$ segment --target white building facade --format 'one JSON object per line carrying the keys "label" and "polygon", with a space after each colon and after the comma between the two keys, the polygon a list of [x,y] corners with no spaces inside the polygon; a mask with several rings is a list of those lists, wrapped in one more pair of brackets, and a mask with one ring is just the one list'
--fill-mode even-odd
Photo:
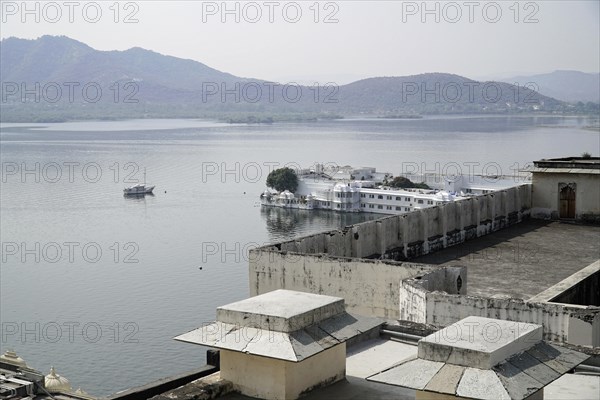
{"label": "white building facade", "polygon": [[[448,178],[441,177],[426,177],[432,189],[411,188],[397,189],[386,186],[386,182],[392,179],[392,175],[388,173],[380,173],[370,167],[354,168],[347,166],[330,171],[318,165],[314,169],[298,171],[298,186],[295,194],[288,191],[277,193],[266,190],[261,196],[261,205],[302,209],[323,209],[344,212],[365,212],[387,214],[400,214],[430,207],[476,195],[484,194],[516,185],[511,180],[488,180],[481,177],[463,176]],[[411,180],[420,178],[411,175]]]}

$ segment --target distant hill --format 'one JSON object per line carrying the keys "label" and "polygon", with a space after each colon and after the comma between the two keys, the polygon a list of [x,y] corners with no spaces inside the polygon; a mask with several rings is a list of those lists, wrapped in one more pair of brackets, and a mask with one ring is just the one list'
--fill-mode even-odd
{"label": "distant hill", "polygon": [[600,73],[586,73],[577,71],[560,70],[550,73],[527,76],[518,76],[501,80],[508,83],[517,83],[522,86],[531,83],[537,85],[539,93],[569,102],[600,102]]}
{"label": "distant hill", "polygon": [[[276,119],[326,117],[350,114],[403,115],[459,113],[563,112],[569,107],[564,103],[531,90],[499,82],[479,82],[457,75],[434,73],[403,77],[389,77],[369,78],[338,87],[294,87],[261,80],[239,77],[219,71],[199,62],[159,54],[137,47],[124,51],[98,51],[82,43],[64,36],[44,36],[34,40],[10,38],[0,41],[0,73],[2,84],[1,121],[55,121],[92,118],[195,117],[209,116],[237,121],[272,121],[271,117],[254,117],[274,115]],[[24,89],[35,93],[24,94]]]}
{"label": "distant hill", "polygon": [[542,95],[531,90],[500,82],[480,82],[457,75],[438,73],[429,73],[412,76],[369,78],[340,87],[340,99],[338,111],[385,113],[413,114],[519,112],[528,111],[553,111],[565,106],[562,102]]}

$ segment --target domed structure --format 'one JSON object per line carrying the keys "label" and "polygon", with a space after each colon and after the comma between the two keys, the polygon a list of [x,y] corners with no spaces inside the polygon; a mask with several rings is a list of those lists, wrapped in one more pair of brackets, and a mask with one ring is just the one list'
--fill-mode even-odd
{"label": "domed structure", "polygon": [[95,398],[91,396],[86,392],[80,388],[78,388],[74,393],[74,395],[81,398],[93,400]]}
{"label": "domed structure", "polygon": [[45,386],[46,390],[50,393],[67,392],[71,392],[72,388],[68,380],[64,377],[56,374],[54,367],[51,367],[50,373],[45,376]]}
{"label": "domed structure", "polygon": [[0,360],[3,362],[25,368],[28,368],[26,362],[13,351],[9,350],[7,350],[1,357],[0,355]]}

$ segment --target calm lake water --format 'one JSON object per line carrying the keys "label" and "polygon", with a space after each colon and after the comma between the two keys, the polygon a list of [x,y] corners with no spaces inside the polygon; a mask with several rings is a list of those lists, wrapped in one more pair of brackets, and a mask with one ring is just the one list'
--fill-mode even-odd
{"label": "calm lake water", "polygon": [[[506,173],[539,158],[579,155],[585,151],[598,155],[600,140],[598,131],[582,129],[596,122],[583,118],[530,117],[457,117],[404,120],[352,119],[328,122],[258,126],[230,125],[194,120],[148,120],[46,124],[3,124],[1,130],[2,189],[0,198],[2,255],[1,290],[2,351],[13,348],[29,365],[46,373],[52,365],[74,385],[94,395],[105,395],[204,365],[206,348],[175,342],[171,338],[215,319],[215,307],[248,297],[247,249],[258,245],[376,218],[373,214],[354,215],[260,208],[258,201],[270,168],[288,163],[305,167],[318,163],[374,167],[397,174],[403,171],[454,172],[458,164],[464,172]],[[156,185],[155,196],[133,199],[122,197],[122,188],[143,180],[144,168],[149,182]]]}

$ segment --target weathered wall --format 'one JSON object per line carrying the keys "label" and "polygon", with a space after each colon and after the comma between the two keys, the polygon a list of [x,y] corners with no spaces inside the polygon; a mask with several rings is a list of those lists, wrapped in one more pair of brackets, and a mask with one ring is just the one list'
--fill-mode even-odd
{"label": "weathered wall", "polygon": [[346,350],[346,343],[341,343],[304,360],[300,362],[292,362],[227,350],[220,350],[221,364],[220,377],[233,383],[235,389],[245,395],[265,399],[274,400],[297,399],[304,392],[317,387],[324,386],[339,381],[345,377]]}
{"label": "weathered wall", "polygon": [[[441,328],[456,322],[468,316],[476,316],[539,324],[544,326],[544,339],[562,343],[566,342],[574,344],[592,346],[600,346],[600,308],[579,306],[555,303],[529,302],[518,299],[488,298],[459,295],[454,295],[438,291],[429,291],[426,285],[421,284],[423,280],[435,280],[435,276],[428,279],[427,275],[418,280],[412,279],[402,281],[400,289],[400,319],[420,323],[425,323]],[[434,274],[441,274],[438,270]]]}
{"label": "weathered wall", "polygon": [[326,253],[330,256],[364,258],[382,258],[398,260],[406,260],[481,236],[519,222],[528,217],[531,203],[531,185],[522,185],[500,191],[411,212],[387,217],[354,225],[341,231],[328,231],[265,247],[286,252],[309,254]]}
{"label": "weathered wall", "polygon": [[398,318],[399,302],[399,288],[401,280],[441,268],[423,264],[389,261],[369,260],[350,258],[334,258],[323,255],[308,255],[270,251],[264,248],[255,250],[251,253],[250,264],[250,295],[254,296],[278,289],[286,289],[335,296],[344,298],[348,311],[363,315],[370,315],[385,318]]}
{"label": "weathered wall", "polygon": [[600,222],[600,174],[550,173],[533,173],[532,180],[533,187],[532,194],[532,216],[536,218],[545,219],[559,219],[559,183],[576,183],[576,197],[575,201],[576,219],[584,220],[588,220],[592,222]]}
{"label": "weathered wall", "polygon": [[[504,190],[437,206],[354,225],[340,231],[329,231],[255,249],[250,252],[249,269],[250,291],[252,296],[278,289],[287,289],[343,297],[349,310],[361,314],[396,319],[399,315],[399,293],[400,281],[437,268],[421,264],[398,263],[393,261],[403,261],[472,239],[517,223],[528,217],[531,200],[531,185],[522,185]],[[466,293],[466,274],[462,292]],[[370,263],[365,259],[379,259]]]}
{"label": "weathered wall", "polygon": [[596,272],[585,279],[579,282],[551,300],[553,302],[582,305],[587,305],[600,306],[600,272]]}

